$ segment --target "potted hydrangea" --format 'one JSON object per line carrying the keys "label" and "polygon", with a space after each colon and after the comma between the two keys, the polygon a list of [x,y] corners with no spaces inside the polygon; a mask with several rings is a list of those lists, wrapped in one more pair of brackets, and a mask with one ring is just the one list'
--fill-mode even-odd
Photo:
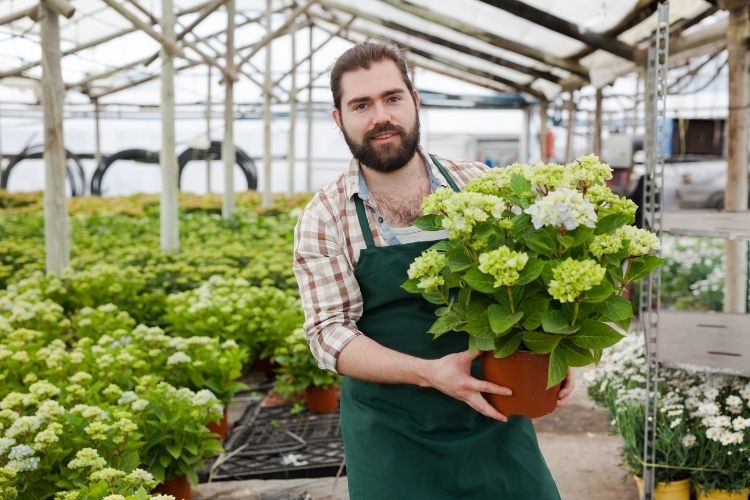
{"label": "potted hydrangea", "polygon": [[[468,183],[460,193],[442,187],[423,201],[423,215],[414,224],[426,230],[448,230],[449,238],[434,245],[413,261],[403,287],[436,305],[436,319],[429,332],[436,337],[453,332],[466,332],[469,337],[469,348],[482,350],[483,373],[486,378],[516,390],[511,397],[489,396],[490,402],[502,412],[536,417],[554,410],[559,385],[571,366],[583,366],[598,361],[604,349],[622,339],[621,330],[628,327],[633,314],[630,302],[623,297],[629,285],[645,277],[663,261],[652,254],[660,247],[655,234],[632,226],[637,205],[613,193],[604,183],[612,177],[611,168],[593,155],[580,158],[568,165],[546,164],[531,165],[519,164],[490,170]],[[542,407],[534,409],[525,408],[522,398],[543,402]],[[542,377],[536,391],[528,382]],[[517,374],[518,382],[507,378]]]}

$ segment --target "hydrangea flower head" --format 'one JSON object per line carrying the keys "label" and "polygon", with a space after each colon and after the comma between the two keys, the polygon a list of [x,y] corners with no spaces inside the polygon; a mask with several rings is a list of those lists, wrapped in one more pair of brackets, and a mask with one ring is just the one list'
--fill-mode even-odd
{"label": "hydrangea flower head", "polygon": [[567,186],[586,188],[603,183],[604,181],[612,179],[612,169],[608,164],[602,163],[596,155],[592,154],[586,156],[580,157],[573,162],[565,166],[565,178]]}
{"label": "hydrangea flower head", "polygon": [[594,206],[584,198],[582,194],[575,190],[567,188],[560,188],[539,199],[524,211],[532,217],[532,222],[536,230],[546,225],[558,228],[563,227],[568,230],[572,230],[581,225],[593,228],[596,224],[597,219]]}
{"label": "hydrangea flower head", "polygon": [[496,287],[513,285],[519,278],[519,273],[525,266],[528,260],[528,254],[521,252],[516,252],[506,246],[502,246],[496,249],[479,255],[479,270],[494,277],[495,279],[494,286]]}
{"label": "hydrangea flower head", "polygon": [[621,238],[628,241],[627,248],[630,256],[636,256],[647,255],[652,253],[660,248],[660,244],[659,240],[655,234],[647,230],[638,228],[634,226],[626,225],[619,228],[615,233]]}
{"label": "hydrangea flower head", "polygon": [[550,282],[548,289],[551,296],[561,302],[573,302],[584,292],[599,284],[603,280],[607,270],[592,260],[577,260],[568,258],[556,266],[553,270],[553,278]]}
{"label": "hydrangea flower head", "polygon": [[435,290],[444,283],[443,277],[439,275],[445,265],[445,255],[434,250],[427,250],[414,260],[407,271],[409,279],[418,280],[417,287],[428,292]]}

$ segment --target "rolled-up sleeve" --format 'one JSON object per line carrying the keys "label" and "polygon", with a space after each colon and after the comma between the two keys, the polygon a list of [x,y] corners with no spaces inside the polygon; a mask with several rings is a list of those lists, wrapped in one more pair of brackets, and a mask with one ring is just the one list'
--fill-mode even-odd
{"label": "rolled-up sleeve", "polygon": [[337,232],[337,224],[323,211],[316,211],[314,206],[308,206],[302,214],[295,228],[294,243],[294,270],[298,284],[305,317],[304,328],[312,353],[320,367],[333,372],[337,372],[336,365],[340,352],[352,339],[361,334],[356,325],[362,314],[362,298],[360,289],[351,266],[346,258],[341,234]]}

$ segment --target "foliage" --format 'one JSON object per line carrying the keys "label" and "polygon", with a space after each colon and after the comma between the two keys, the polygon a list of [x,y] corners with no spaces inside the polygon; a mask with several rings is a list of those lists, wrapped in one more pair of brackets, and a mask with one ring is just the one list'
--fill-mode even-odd
{"label": "foliage", "polygon": [[469,347],[494,352],[495,357],[507,357],[523,346],[534,353],[550,354],[548,386],[553,386],[564,378],[570,366],[583,366],[597,361],[604,350],[622,338],[621,329],[627,329],[633,314],[630,302],[622,297],[627,287],[646,276],[663,261],[652,255],[659,247],[658,239],[652,233],[632,227],[636,205],[614,194],[603,183],[612,177],[610,167],[591,154],[565,166],[552,164],[531,166],[518,164],[490,171],[472,180],[459,194],[443,187],[425,199],[422,206],[424,215],[414,223],[425,230],[448,230],[449,238],[434,245],[413,262],[403,288],[410,292],[420,293],[431,303],[441,306],[436,311],[437,318],[430,331],[436,338],[454,330],[469,333]]}
{"label": "foliage", "polygon": [[282,396],[288,399],[292,399],[298,396],[309,387],[329,388],[338,385],[340,381],[339,376],[331,372],[319,368],[310,351],[308,343],[303,330],[299,327],[286,337],[285,341],[276,347],[273,358],[278,366],[275,371],[277,375],[273,388]]}

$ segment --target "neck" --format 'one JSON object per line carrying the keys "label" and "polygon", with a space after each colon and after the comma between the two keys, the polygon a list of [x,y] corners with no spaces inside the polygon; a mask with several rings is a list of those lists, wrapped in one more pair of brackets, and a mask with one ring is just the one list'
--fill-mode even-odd
{"label": "neck", "polygon": [[427,179],[427,173],[425,167],[424,161],[419,152],[415,152],[412,158],[402,167],[397,170],[389,172],[383,172],[377,171],[365,165],[361,165],[361,171],[370,192],[393,191],[400,191],[409,186],[419,185],[423,179]]}

